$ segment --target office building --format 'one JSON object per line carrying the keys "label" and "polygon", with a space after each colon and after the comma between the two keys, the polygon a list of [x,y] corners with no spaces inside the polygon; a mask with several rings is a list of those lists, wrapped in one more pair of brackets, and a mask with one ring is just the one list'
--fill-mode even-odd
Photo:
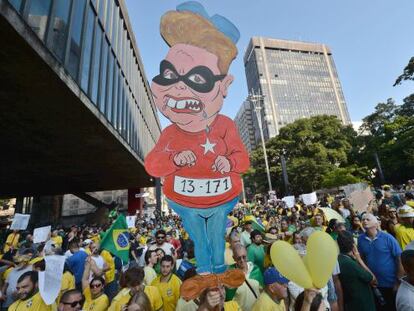
{"label": "office building", "polygon": [[239,109],[234,120],[239,132],[242,141],[246,148],[249,153],[256,148],[255,134],[254,131],[253,118],[256,118],[254,110],[251,103],[247,100],[243,102],[243,103]]}
{"label": "office building", "polygon": [[[264,97],[261,110],[263,123],[264,136],[266,140],[278,134],[281,127],[293,122],[298,119],[318,115],[335,115],[344,124],[350,124],[350,120],[341,86],[334,62],[331,50],[324,44],[299,42],[259,37],[253,37],[250,41],[244,56],[244,60],[247,83],[249,92],[261,93]],[[255,136],[256,142],[260,140],[259,127],[255,126]]]}

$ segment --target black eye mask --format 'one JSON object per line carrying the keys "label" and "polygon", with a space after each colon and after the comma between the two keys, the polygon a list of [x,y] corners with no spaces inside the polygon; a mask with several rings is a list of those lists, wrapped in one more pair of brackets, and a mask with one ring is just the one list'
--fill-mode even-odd
{"label": "black eye mask", "polygon": [[[184,75],[179,75],[173,64],[164,59],[160,64],[160,74],[154,77],[152,81],[157,84],[164,86],[172,85],[180,81],[182,81],[188,86],[192,89],[197,92],[204,93],[208,93],[213,89],[216,82],[222,80],[227,75],[215,75],[208,67],[204,66],[197,66],[193,68],[187,73]],[[193,75],[197,75],[196,74],[202,77],[205,82],[196,82],[190,79]],[[164,73],[168,68],[171,72],[177,77],[175,78],[165,78]]]}

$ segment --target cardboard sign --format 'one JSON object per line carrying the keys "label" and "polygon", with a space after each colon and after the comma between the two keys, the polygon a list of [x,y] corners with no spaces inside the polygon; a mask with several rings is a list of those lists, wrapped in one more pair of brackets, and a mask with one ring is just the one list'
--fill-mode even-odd
{"label": "cardboard sign", "polygon": [[14,216],[12,223],[10,227],[11,230],[26,230],[30,219],[30,215],[26,214],[22,214],[16,213]]}
{"label": "cardboard sign", "polygon": [[135,228],[135,225],[137,216],[135,215],[133,216],[126,216],[126,220],[128,228]]}
{"label": "cardboard sign", "polygon": [[51,231],[51,226],[47,226],[43,227],[35,228],[33,234],[33,243],[40,243],[49,240]]}
{"label": "cardboard sign", "polygon": [[300,196],[302,200],[305,205],[309,205],[316,204],[318,200],[317,201],[317,197],[316,192],[312,192],[312,193],[303,194]]}
{"label": "cardboard sign", "polygon": [[295,203],[295,197],[293,196],[285,196],[287,197],[283,197],[282,200],[283,201],[285,202],[286,206],[290,208],[294,207]]}
{"label": "cardboard sign", "polygon": [[357,190],[351,193],[348,198],[350,202],[353,206],[355,208],[360,212],[363,212],[367,210],[368,205],[370,201],[374,199],[374,196],[369,186],[365,190],[361,191],[362,190]]}
{"label": "cardboard sign", "polygon": [[47,305],[54,303],[60,291],[63,272],[65,261],[65,257],[56,255],[45,256],[45,271],[39,271],[39,291],[42,298]]}

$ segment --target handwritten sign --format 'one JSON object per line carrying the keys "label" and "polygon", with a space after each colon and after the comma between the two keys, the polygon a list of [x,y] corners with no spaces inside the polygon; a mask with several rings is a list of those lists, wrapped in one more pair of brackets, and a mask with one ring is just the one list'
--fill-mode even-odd
{"label": "handwritten sign", "polygon": [[133,216],[126,216],[126,220],[128,228],[135,228],[135,225],[137,216],[135,215]]}
{"label": "handwritten sign", "polygon": [[294,207],[295,203],[295,197],[293,196],[287,196],[282,198],[282,201],[285,202],[286,206],[290,208]]}
{"label": "handwritten sign", "polygon": [[39,243],[47,241],[49,238],[49,237],[51,230],[51,226],[47,226],[43,227],[35,228],[33,234],[33,243]]}
{"label": "handwritten sign", "polygon": [[300,196],[302,200],[305,205],[309,205],[316,204],[318,200],[317,201],[317,197],[316,192],[312,192],[312,193],[303,194]]}
{"label": "handwritten sign", "polygon": [[65,257],[56,255],[45,256],[45,271],[39,271],[39,291],[42,298],[47,305],[54,303],[60,291],[61,285],[61,280],[63,275],[63,271],[65,262]]}
{"label": "handwritten sign", "polygon": [[10,228],[12,230],[26,230],[27,227],[30,219],[30,215],[26,214],[22,214],[16,213],[14,216],[13,221]]}

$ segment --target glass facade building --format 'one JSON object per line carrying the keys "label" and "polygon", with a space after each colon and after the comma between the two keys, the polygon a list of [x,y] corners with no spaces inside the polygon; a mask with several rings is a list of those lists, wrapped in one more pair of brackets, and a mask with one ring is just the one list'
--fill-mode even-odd
{"label": "glass facade building", "polygon": [[83,94],[95,107],[99,115],[106,119],[107,123],[132,150],[143,160],[145,156],[154,145],[160,135],[160,125],[152,98],[150,89],[144,73],[142,63],[127,14],[125,5],[122,0],[7,0],[15,9],[31,28],[80,89]]}
{"label": "glass facade building", "polygon": [[[253,37],[251,40],[244,56],[245,71],[249,92],[264,94],[263,106],[261,110],[263,123],[264,136],[266,140],[278,134],[280,128],[301,118],[317,115],[335,115],[345,124],[350,124],[350,120],[341,86],[330,49],[324,44],[309,43],[274,39],[259,37]],[[253,125],[256,130],[255,135],[256,143],[261,138],[255,118],[253,118]]]}
{"label": "glass facade building", "polygon": [[254,109],[251,103],[248,100],[244,101],[236,115],[234,121],[238,129],[240,137],[241,137],[242,141],[246,148],[249,153],[256,148],[256,144],[255,137],[253,119],[256,118]]}

